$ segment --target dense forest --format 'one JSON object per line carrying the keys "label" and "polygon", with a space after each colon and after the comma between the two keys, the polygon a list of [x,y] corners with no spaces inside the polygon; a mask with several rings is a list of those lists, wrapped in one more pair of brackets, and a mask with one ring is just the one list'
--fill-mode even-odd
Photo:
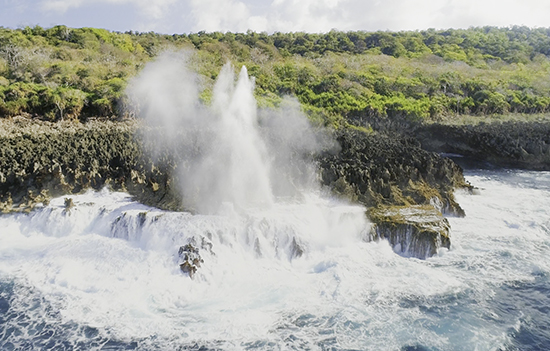
{"label": "dense forest", "polygon": [[192,50],[191,65],[201,75],[203,84],[201,98],[208,103],[213,83],[222,65],[230,60],[237,68],[246,64],[250,74],[256,78],[256,95],[260,106],[276,106],[284,95],[295,96],[312,119],[324,124],[342,125],[362,116],[402,117],[414,120],[435,120],[452,116],[518,113],[528,114],[549,112],[550,108],[550,28],[513,27],[509,28],[485,27],[456,30],[435,30],[395,32],[345,32],[333,31],[323,34],[293,33],[199,33],[170,35],[130,32],[122,33],[92,28],[72,28],[57,26],[47,29],[37,26],[13,30],[0,27],[0,118],[24,115],[53,121],[67,119],[85,120],[91,117],[123,118],[127,115],[125,91],[128,81],[161,52],[168,50]]}

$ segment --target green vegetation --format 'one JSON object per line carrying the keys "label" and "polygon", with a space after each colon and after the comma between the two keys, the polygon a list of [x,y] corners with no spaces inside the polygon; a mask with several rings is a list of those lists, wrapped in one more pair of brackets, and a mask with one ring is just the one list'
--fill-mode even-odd
{"label": "green vegetation", "polygon": [[125,118],[125,88],[129,79],[137,74],[144,65],[165,50],[194,50],[190,64],[204,77],[202,99],[209,102],[211,87],[222,65],[230,60],[237,67],[247,65],[250,75],[256,77],[256,93],[260,106],[276,106],[284,95],[293,95],[300,101],[305,112],[315,121],[336,126],[352,124],[358,117],[371,116],[384,118],[401,117],[413,120],[433,120],[448,119],[458,115],[477,116],[516,114],[540,114],[550,111],[550,29],[519,27],[506,28],[486,27],[463,30],[435,30],[400,32],[331,32],[324,34],[292,33],[200,33],[175,35],[130,32],[120,33],[92,28],[75,29],[59,26],[46,29],[38,27],[13,30],[0,27],[0,118],[26,114],[48,120],[78,119],[85,120],[90,117]]}

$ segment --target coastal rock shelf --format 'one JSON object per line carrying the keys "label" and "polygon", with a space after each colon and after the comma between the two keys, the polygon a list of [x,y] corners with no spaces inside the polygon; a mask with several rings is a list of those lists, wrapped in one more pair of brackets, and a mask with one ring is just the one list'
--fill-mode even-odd
{"label": "coastal rock shelf", "polygon": [[[147,205],[169,210],[189,210],[177,190],[176,165],[170,152],[157,154],[154,159],[145,151],[150,146],[141,139],[137,120],[120,123],[96,121],[84,124],[67,122],[57,124],[20,119],[3,121],[0,136],[0,205],[3,212],[30,211],[39,203],[47,204],[51,198],[64,195],[78,194],[88,189],[100,189],[105,186],[128,192],[138,201]],[[434,254],[439,247],[449,247],[448,225],[440,214],[432,205],[437,203],[441,212],[461,216],[465,214],[454,200],[453,189],[466,185],[460,167],[435,153],[423,151],[413,139],[393,139],[377,133],[370,134],[357,131],[341,130],[333,134],[340,147],[338,151],[330,150],[314,156],[318,164],[321,183],[337,195],[376,209],[378,214],[374,218],[376,238],[387,238],[396,250],[406,255],[424,258]],[[402,206],[398,215],[382,214],[380,208]],[[423,216],[429,219],[423,225]],[[407,216],[405,211],[414,211]],[[403,218],[412,223],[406,224]],[[427,212],[426,207],[434,209]]]}
{"label": "coastal rock shelf", "polygon": [[[137,122],[115,123],[111,122],[73,123],[48,123],[19,119],[15,121],[3,120],[0,137],[0,189],[2,208],[4,212],[32,209],[33,204],[43,202],[54,196],[78,193],[90,188],[99,189],[106,185],[119,189],[124,189],[145,204],[171,210],[182,209],[181,199],[174,186],[174,170],[179,166],[172,163],[170,152],[161,153],[154,158],[146,156],[145,150],[149,146],[140,139]],[[429,205],[435,197],[441,202],[443,211],[459,215],[463,213],[453,197],[452,192],[457,187],[466,186],[460,167],[450,160],[433,153],[424,151],[411,139],[392,139],[382,135],[343,130],[336,133],[335,137],[340,147],[338,152],[328,151],[317,156],[322,184],[331,188],[335,193],[368,206],[389,205]]]}
{"label": "coastal rock shelf", "polygon": [[337,140],[341,148],[339,153],[325,153],[319,159],[322,183],[328,185],[336,193],[370,207],[395,205],[399,206],[420,205],[433,205],[435,201],[443,213],[458,216],[464,216],[464,212],[454,198],[453,192],[455,188],[470,187],[465,181],[460,167],[451,160],[434,153],[423,150],[415,139],[395,135],[391,137],[377,133],[369,134],[348,130],[337,133]]}
{"label": "coastal rock shelf", "polygon": [[431,206],[408,206],[401,207],[371,208],[368,212],[369,217],[373,223],[371,230],[371,240],[377,240],[384,239],[388,240],[395,252],[403,256],[424,259],[437,254],[440,248],[450,248],[450,226],[446,218],[444,218],[440,212]]}
{"label": "coastal rock shelf", "polygon": [[432,151],[459,154],[474,160],[485,162],[497,166],[535,170],[550,170],[550,122],[497,122],[474,125],[461,125],[427,124],[415,128],[414,136],[421,142],[423,148]]}

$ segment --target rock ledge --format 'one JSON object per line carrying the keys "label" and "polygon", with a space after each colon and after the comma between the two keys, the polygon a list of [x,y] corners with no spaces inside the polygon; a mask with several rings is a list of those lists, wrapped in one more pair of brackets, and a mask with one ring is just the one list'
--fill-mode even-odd
{"label": "rock ledge", "polygon": [[450,226],[446,218],[437,210],[431,206],[425,206],[417,205],[413,206],[400,207],[396,206],[372,208],[368,210],[368,216],[373,223],[371,230],[371,239],[376,240],[385,239],[389,241],[395,252],[403,256],[425,259],[436,254],[440,248],[450,248]]}

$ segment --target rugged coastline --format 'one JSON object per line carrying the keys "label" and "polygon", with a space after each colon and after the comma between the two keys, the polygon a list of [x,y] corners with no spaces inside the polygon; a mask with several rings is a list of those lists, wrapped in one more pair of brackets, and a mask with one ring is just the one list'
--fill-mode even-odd
{"label": "rugged coastline", "polygon": [[523,121],[508,121],[504,122],[480,123],[476,125],[430,124],[417,125],[413,133],[424,149],[437,152],[456,154],[463,156],[480,164],[485,163],[486,167],[496,167],[515,168],[531,170],[550,170],[550,122],[538,121],[529,122]]}
{"label": "rugged coastline", "polygon": [[[154,159],[143,149],[148,147],[137,132],[139,124],[135,121],[117,122],[104,122],[94,121],[84,124],[72,122],[60,123],[39,122],[22,119],[2,120],[0,187],[3,195],[2,202],[4,211],[24,210],[52,196],[76,193],[89,188],[98,189],[108,184],[115,189],[125,189],[145,203],[169,210],[183,209],[182,205],[168,199],[177,195],[171,187],[174,165],[170,165],[170,155],[160,155]],[[435,202],[440,204],[442,212],[461,216],[461,209],[452,196],[452,189],[465,185],[460,168],[450,160],[431,152],[424,151],[414,139],[393,139],[380,134],[346,130],[334,132],[337,141],[341,148],[338,152],[326,151],[315,157],[319,165],[321,183],[331,188],[335,193],[368,206],[391,205],[425,205]],[[155,197],[146,193],[159,193]]]}
{"label": "rugged coastline", "polygon": [[[3,121],[0,137],[0,174],[1,208],[3,212],[30,211],[40,203],[47,203],[52,197],[79,193],[88,189],[99,189],[107,185],[114,189],[128,191],[136,200],[149,205],[169,210],[179,210],[186,209],[175,183],[175,170],[178,166],[172,162],[169,152],[158,155],[153,159],[145,149],[150,147],[139,132],[139,122],[132,120],[122,122],[91,121],[87,123],[69,122],[58,123],[40,122],[24,118],[17,118]],[[466,186],[460,168],[450,160],[433,153],[422,150],[414,139],[393,139],[380,134],[348,130],[341,130],[333,133],[340,147],[339,151],[329,150],[315,156],[319,167],[319,177],[322,185],[331,189],[334,194],[370,207],[433,205],[446,214],[463,215],[463,211],[454,200],[452,193],[455,188]],[[442,237],[449,237],[447,229]],[[378,234],[374,239],[385,236]],[[371,219],[381,219],[379,215]]]}
{"label": "rugged coastline", "polygon": [[337,141],[341,148],[340,152],[335,154],[324,154],[319,157],[322,183],[330,187],[335,193],[347,195],[351,200],[357,201],[369,207],[391,206],[434,205],[441,212],[449,215],[464,216],[464,212],[453,198],[453,189],[470,186],[464,181],[461,168],[451,160],[436,153],[423,150],[415,139],[397,135],[389,136],[378,133],[364,133],[352,130],[344,130],[337,133]]}
{"label": "rugged coastline", "polygon": [[550,118],[545,114],[534,116],[518,114],[488,116],[450,116],[443,118],[439,121],[420,121],[401,116],[390,118],[361,114],[351,118],[350,122],[357,126],[363,127],[367,126],[378,132],[389,136],[414,139],[422,149],[443,154],[448,154],[458,161],[468,167],[495,168],[509,168],[546,171],[550,169]]}
{"label": "rugged coastline", "polygon": [[[423,258],[433,255],[439,247],[450,247],[449,225],[442,215],[465,216],[464,212],[452,196],[456,188],[472,188],[464,181],[461,166],[435,152],[452,152],[502,165],[531,169],[549,169],[549,124],[510,123],[489,125],[456,127],[437,124],[418,126],[409,134],[384,131],[367,133],[349,128],[332,132],[339,146],[338,150],[326,150],[314,156],[319,168],[319,181],[336,195],[369,207],[367,215],[373,224],[371,240],[386,238],[401,254]],[[29,211],[42,202],[46,204],[52,197],[79,193],[88,189],[100,189],[105,186],[129,192],[138,202],[168,210],[187,210],[175,184],[177,167],[168,151],[152,157],[137,120],[118,122],[103,121],[50,123],[21,118],[1,120],[0,149],[0,190],[2,195],[0,205],[3,212]],[[406,236],[413,236],[420,249],[407,251],[402,239]],[[434,219],[427,224],[417,220],[421,216]],[[402,215],[409,210],[414,210],[414,217]]]}
{"label": "rugged coastline", "polygon": [[[301,109],[315,125],[335,128],[332,133],[340,148],[338,152],[328,148],[307,156],[318,165],[318,182],[335,195],[376,210],[368,214],[374,224],[372,238],[391,237],[388,231],[399,230],[388,224],[401,221],[404,216],[394,216],[401,209],[429,209],[447,216],[465,216],[464,212],[453,196],[454,189],[472,187],[464,181],[461,166],[506,167],[540,170],[550,170],[550,120],[544,114],[550,110],[550,92],[546,83],[549,70],[547,52],[541,51],[540,40],[549,41],[545,29],[507,28],[474,28],[464,31],[378,33],[334,31],[326,34],[293,33],[268,35],[256,33],[205,33],[178,35],[109,32],[101,29],[58,26],[46,29],[37,26],[17,30],[3,29],[0,34],[3,48],[0,52],[0,116],[4,118],[0,130],[0,211],[28,211],[56,196],[76,194],[88,189],[99,189],[105,186],[126,191],[141,203],[169,210],[199,211],[196,199],[203,197],[199,192],[183,191],[177,184],[194,176],[181,176],[181,169],[195,169],[177,156],[193,154],[179,148],[159,149],[143,136],[135,119],[146,98],[133,99],[131,92],[138,78],[155,67],[160,68],[159,83],[151,94],[174,98],[173,107],[187,109],[192,105],[180,106],[179,102],[187,99],[173,92],[195,97],[198,104],[209,107],[215,98],[215,85],[224,64],[231,62],[253,76],[251,93],[257,106],[268,109],[283,106],[289,96],[295,98]],[[448,247],[448,227],[441,216],[439,246]],[[423,229],[412,219],[407,222],[407,233]],[[501,37],[501,50],[495,51],[492,37],[497,32]],[[189,86],[180,86],[179,73],[191,77]],[[224,185],[220,187],[242,194],[244,190]],[[162,108],[151,113],[154,117],[165,116]],[[143,86],[152,87],[153,74]],[[504,122],[510,115],[519,116],[517,120]],[[453,50],[441,50],[442,45],[451,45]],[[190,72],[180,72],[184,62]],[[519,40],[523,53],[518,55]]]}

